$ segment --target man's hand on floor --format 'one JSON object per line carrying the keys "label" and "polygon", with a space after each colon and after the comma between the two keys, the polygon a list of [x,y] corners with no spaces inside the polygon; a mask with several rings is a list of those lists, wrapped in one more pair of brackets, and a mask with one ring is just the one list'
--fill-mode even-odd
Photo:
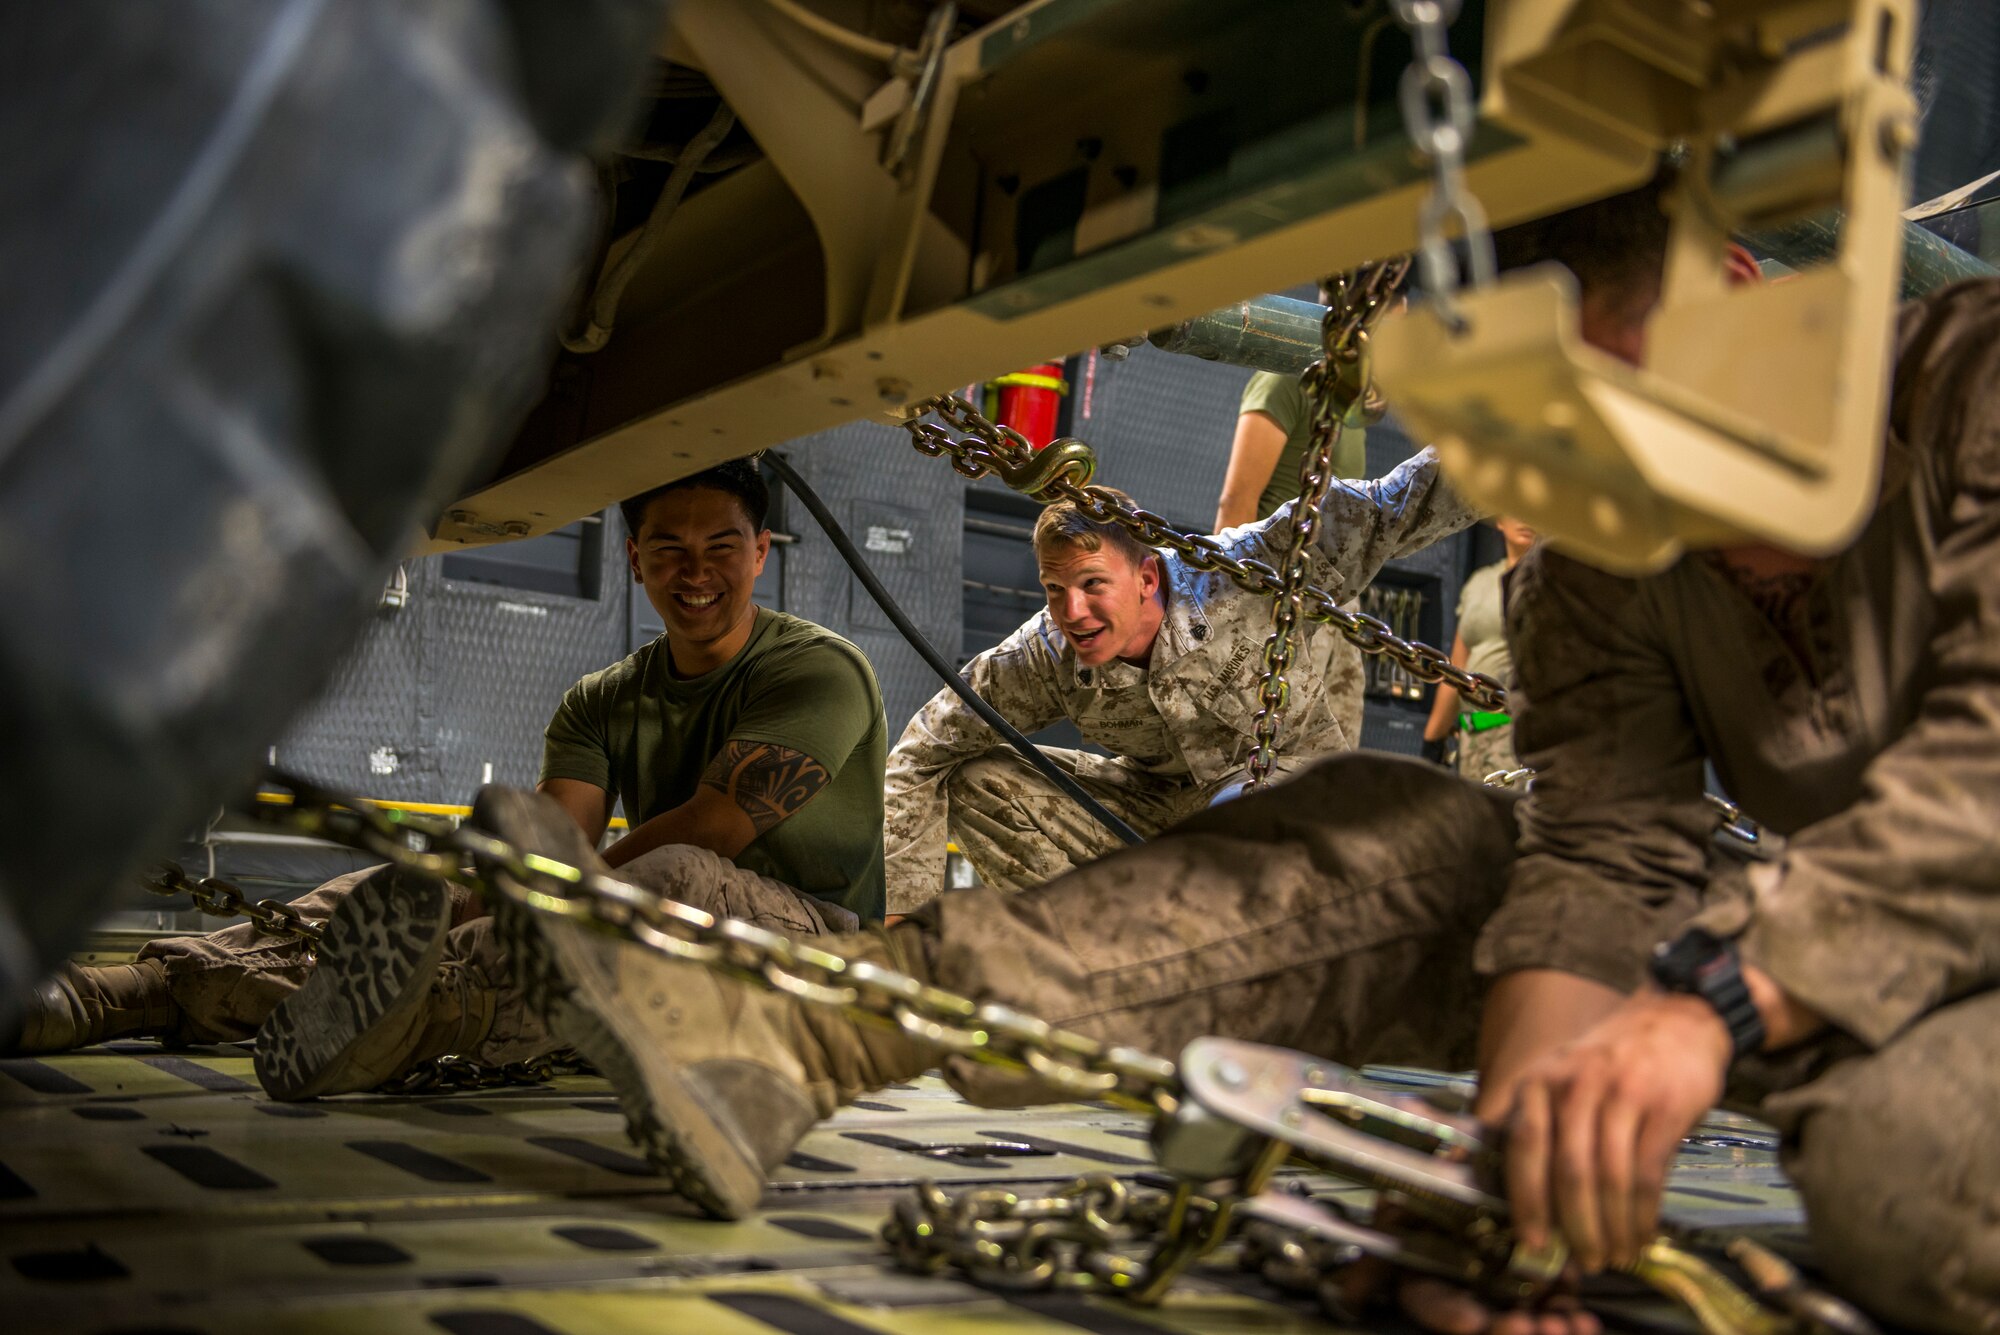
{"label": "man's hand on floor", "polygon": [[1732,1052],[1730,1036],[1713,1007],[1698,997],[1646,991],[1630,997],[1582,1037],[1546,1053],[1521,1071],[1506,1111],[1505,1181],[1516,1230],[1527,1246],[1541,1246],[1558,1229],[1584,1272],[1631,1263],[1655,1233],[1666,1176],[1683,1138],[1719,1101]]}

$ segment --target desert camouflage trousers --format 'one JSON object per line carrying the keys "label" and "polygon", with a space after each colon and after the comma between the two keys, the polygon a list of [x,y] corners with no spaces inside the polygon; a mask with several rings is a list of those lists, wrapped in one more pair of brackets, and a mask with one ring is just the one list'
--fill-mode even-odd
{"label": "desert camouflage trousers", "polygon": [[[915,962],[938,987],[1021,1008],[1068,1029],[1175,1057],[1189,1040],[1213,1034],[1289,1047],[1348,1064],[1399,1062],[1455,1070],[1473,1066],[1484,987],[1473,966],[1473,944],[1503,895],[1514,853],[1513,797],[1417,762],[1369,754],[1327,759],[1288,783],[1194,815],[1159,837],[1021,894],[982,888],[948,892],[888,932],[899,960]],[[1730,1103],[1768,1119],[1782,1131],[1784,1166],[1806,1200],[1810,1233],[1827,1275],[1879,1314],[1926,1330],[2000,1330],[2000,1118],[2000,993],[1983,993],[1939,1009],[1873,1053],[1843,1036],[1739,1065]],[[945,1074],[973,1102],[1001,1105],[1044,1100],[1039,1086],[952,1058]],[[880,1072],[848,1071],[843,1086]]]}
{"label": "desert camouflage trousers", "polygon": [[[166,969],[170,994],[180,1014],[174,1037],[190,1042],[232,1042],[250,1039],[276,1007],[307,980],[315,962],[305,941],[265,933],[247,922],[204,936],[164,938],[143,946],[138,959],[157,959]],[[720,916],[737,917],[792,937],[858,930],[860,921],[851,911],[742,870],[704,849],[672,846],[651,851],[620,871],[620,876]],[[491,994],[493,1021],[481,1044],[466,1056],[493,1066],[529,1059],[561,1047],[526,1000],[477,898],[462,887],[452,886],[453,921],[444,956],[444,969],[464,972],[475,988]],[[331,880],[292,903],[310,922],[324,922],[353,888],[379,868],[370,867]]]}
{"label": "desert camouflage trousers", "polygon": [[[1120,839],[1009,747],[998,747],[957,765],[946,782],[949,834],[987,887],[1010,893],[1042,884],[1124,847]],[[1241,775],[1205,787],[1186,777],[1160,776],[1117,757],[1045,746],[1041,750],[1106,808],[1147,838],[1208,806],[1235,796],[1242,787]],[[1274,773],[1279,780],[1298,772],[1307,762],[1281,759]]]}

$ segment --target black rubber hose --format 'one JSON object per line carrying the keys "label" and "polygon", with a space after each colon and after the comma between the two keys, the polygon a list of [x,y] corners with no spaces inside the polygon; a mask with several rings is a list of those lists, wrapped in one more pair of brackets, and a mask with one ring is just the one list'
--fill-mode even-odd
{"label": "black rubber hose", "polygon": [[818,496],[788,463],[773,453],[765,453],[763,460],[801,501],[823,529],[867,592],[910,644],[953,691],[1027,761],[1127,845],[1143,843],[1143,837],[1098,802],[975,691],[908,618],[870,569],[863,556]]}

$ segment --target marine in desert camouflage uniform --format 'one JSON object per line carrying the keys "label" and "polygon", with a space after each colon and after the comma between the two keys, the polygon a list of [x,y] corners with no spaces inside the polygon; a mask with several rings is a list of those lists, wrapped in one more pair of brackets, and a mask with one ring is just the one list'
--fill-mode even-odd
{"label": "marine in desert camouflage uniform", "polygon": [[[1271,629],[1271,602],[1237,588],[1224,574],[1198,571],[1175,553],[1141,548],[1114,525],[1093,523],[1061,502],[1045,511],[1035,530],[1037,555],[1049,606],[964,669],[971,686],[1022,732],[1032,733],[1065,719],[1110,756],[1045,747],[1099,801],[1146,836],[1229,794],[1239,783],[1252,746],[1263,650]],[[885,823],[889,912],[905,915],[935,896],[942,887],[947,838],[955,840],[987,885],[1010,890],[1036,885],[1118,847],[1118,841],[1019,757],[951,691],[941,691],[912,719],[888,758]],[[1364,589],[1384,564],[1467,527],[1476,517],[1441,479],[1434,454],[1426,449],[1378,481],[1337,481],[1325,502],[1308,578],[1348,598]],[[1311,646],[1330,632],[1310,621],[1292,673],[1277,773],[1290,775],[1312,759],[1355,746]],[[1275,564],[1283,559],[1294,501],[1267,518],[1216,535],[1231,556]]]}

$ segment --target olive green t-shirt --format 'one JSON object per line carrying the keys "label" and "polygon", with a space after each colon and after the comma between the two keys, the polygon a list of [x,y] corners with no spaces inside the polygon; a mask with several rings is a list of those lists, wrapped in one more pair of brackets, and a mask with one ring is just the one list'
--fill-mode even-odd
{"label": "olive green t-shirt", "polygon": [[634,827],[691,799],[707,764],[732,740],[781,746],[808,756],[831,776],[826,786],[799,810],[751,842],[733,861],[738,865],[849,909],[865,920],[880,920],[885,908],[883,826],[886,725],[879,687],[866,657],[851,643],[811,622],[759,607],[750,640],[732,660],[695,679],[675,678],[664,634],[616,664],[585,677],[568,691],[547,727],[541,777],[570,779],[596,785],[617,796]]}
{"label": "olive green t-shirt", "polygon": [[[1299,495],[1301,466],[1309,443],[1310,413],[1307,397],[1297,376],[1261,371],[1253,373],[1243,392],[1238,413],[1263,412],[1286,433],[1286,443],[1258,503],[1258,518],[1268,517],[1281,505]],[[1334,474],[1345,479],[1366,476],[1367,462],[1364,429],[1346,426],[1334,450]]]}
{"label": "olive green t-shirt", "polygon": [[1503,579],[1508,566],[1503,560],[1480,569],[1467,578],[1460,595],[1457,610],[1457,635],[1464,640],[1468,655],[1466,666],[1470,671],[1484,673],[1506,684],[1511,682],[1513,667],[1505,629]]}

